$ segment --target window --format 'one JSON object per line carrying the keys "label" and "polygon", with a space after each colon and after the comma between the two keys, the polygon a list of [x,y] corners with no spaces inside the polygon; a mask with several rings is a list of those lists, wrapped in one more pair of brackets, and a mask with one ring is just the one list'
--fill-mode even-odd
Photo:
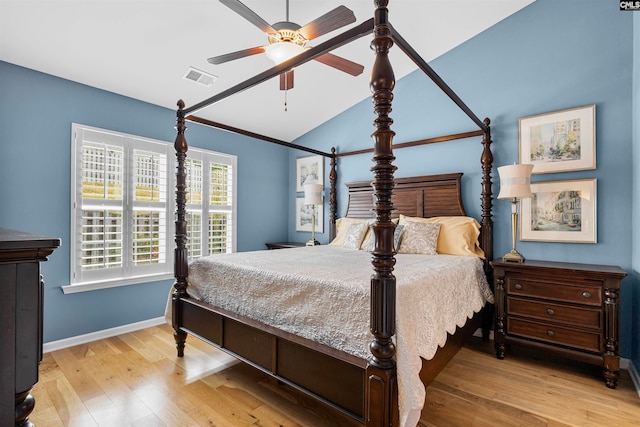
{"label": "window", "polygon": [[236,248],[235,229],[236,218],[235,209],[235,185],[236,157],[197,149],[190,148],[185,162],[187,191],[187,231],[188,241],[187,245],[190,260],[212,254],[233,252]]}
{"label": "window", "polygon": [[[174,220],[174,153],[172,144],[116,132],[72,124],[71,225],[71,286],[63,287],[65,293],[168,278],[173,276]],[[236,157],[190,148],[187,156],[189,242],[190,258],[235,250],[235,175]]]}
{"label": "window", "polygon": [[98,283],[120,284],[144,281],[139,279],[154,277],[170,277],[172,270],[173,245],[171,240],[172,232],[173,204],[171,197],[173,188],[172,145],[139,137],[73,124],[72,129],[72,156],[71,285]]}

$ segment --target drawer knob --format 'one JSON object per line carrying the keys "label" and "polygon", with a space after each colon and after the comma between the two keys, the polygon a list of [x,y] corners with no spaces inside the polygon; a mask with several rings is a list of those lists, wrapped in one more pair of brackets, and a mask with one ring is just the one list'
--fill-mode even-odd
{"label": "drawer knob", "polygon": [[555,313],[555,311],[551,308],[549,308],[546,310],[548,315],[554,315]]}
{"label": "drawer knob", "polygon": [[548,329],[547,334],[549,337],[553,337],[555,335],[554,331],[550,330],[549,331]]}
{"label": "drawer knob", "polygon": [[520,290],[524,287],[521,284],[517,283],[516,283],[514,287],[516,288],[514,289]]}
{"label": "drawer knob", "polygon": [[591,293],[587,291],[584,291],[582,294],[582,296],[586,298],[590,298],[591,297]]}

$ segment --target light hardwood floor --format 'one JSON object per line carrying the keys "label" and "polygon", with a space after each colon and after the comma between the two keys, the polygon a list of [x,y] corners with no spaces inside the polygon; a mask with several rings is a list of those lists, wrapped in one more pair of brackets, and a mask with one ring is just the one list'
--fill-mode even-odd
{"label": "light hardwood floor", "polygon": [[[40,368],[40,381],[33,390],[37,406],[29,419],[39,427],[68,426],[160,427],[207,426],[298,426],[327,427],[360,425],[346,417],[301,395],[287,386],[278,385],[256,370],[231,358],[193,337],[188,338],[184,359],[176,358],[171,328],[163,325],[46,354]],[[496,359],[491,344],[475,339],[458,353],[427,390],[427,400],[420,426],[462,426],[577,426],[640,426],[640,400],[627,372],[623,370],[617,390],[606,389],[597,367],[551,358],[539,353],[513,349],[502,362]]]}

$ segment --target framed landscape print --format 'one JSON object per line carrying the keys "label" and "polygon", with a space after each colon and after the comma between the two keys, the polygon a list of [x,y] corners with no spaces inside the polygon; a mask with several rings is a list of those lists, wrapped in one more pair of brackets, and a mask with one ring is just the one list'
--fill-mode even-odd
{"label": "framed landscape print", "polygon": [[541,182],[531,184],[532,198],[521,198],[520,240],[555,242],[592,243],[597,242],[596,199],[596,178],[590,179]]}
{"label": "framed landscape print", "polygon": [[534,164],[533,174],[549,173],[592,169],[596,169],[595,126],[595,104],[581,107],[520,118],[519,123],[519,163],[524,164]]}
{"label": "framed landscape print", "polygon": [[303,184],[324,184],[324,172],[323,168],[324,160],[323,156],[317,155],[319,156],[312,156],[297,158],[296,161],[296,192],[304,192]]}
{"label": "framed landscape print", "polygon": [[[312,232],[312,220],[313,206],[304,204],[304,197],[298,197],[296,200],[296,231],[303,231]],[[324,233],[323,225],[324,223],[323,216],[323,205],[315,205],[315,233]]]}

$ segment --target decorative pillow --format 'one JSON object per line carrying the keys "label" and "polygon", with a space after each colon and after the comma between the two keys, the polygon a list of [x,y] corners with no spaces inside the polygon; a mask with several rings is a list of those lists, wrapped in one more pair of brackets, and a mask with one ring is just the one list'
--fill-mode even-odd
{"label": "decorative pillow", "polygon": [[[375,237],[373,232],[370,226],[368,231],[360,249],[370,252],[374,250],[374,241]],[[400,245],[404,228],[405,227],[401,225],[397,225],[394,234],[394,247],[397,251]]]}
{"label": "decorative pillow", "polygon": [[440,223],[405,222],[402,239],[398,253],[436,255],[436,248],[440,227]]}
{"label": "decorative pillow", "polygon": [[400,215],[400,224],[405,224],[409,222],[436,223],[441,224],[437,245],[437,252],[440,254],[445,254],[467,256],[476,256],[484,259],[484,254],[478,243],[478,239],[480,232],[480,225],[474,218],[462,216],[452,216],[427,218],[411,217]]}
{"label": "decorative pillow", "polygon": [[333,246],[343,247],[344,242],[349,226],[354,223],[364,223],[368,225],[371,220],[367,219],[363,219],[343,217],[336,220],[336,237],[328,245]]}
{"label": "decorative pillow", "polygon": [[343,248],[350,249],[359,249],[368,228],[368,223],[354,223],[349,225],[343,244]]}

